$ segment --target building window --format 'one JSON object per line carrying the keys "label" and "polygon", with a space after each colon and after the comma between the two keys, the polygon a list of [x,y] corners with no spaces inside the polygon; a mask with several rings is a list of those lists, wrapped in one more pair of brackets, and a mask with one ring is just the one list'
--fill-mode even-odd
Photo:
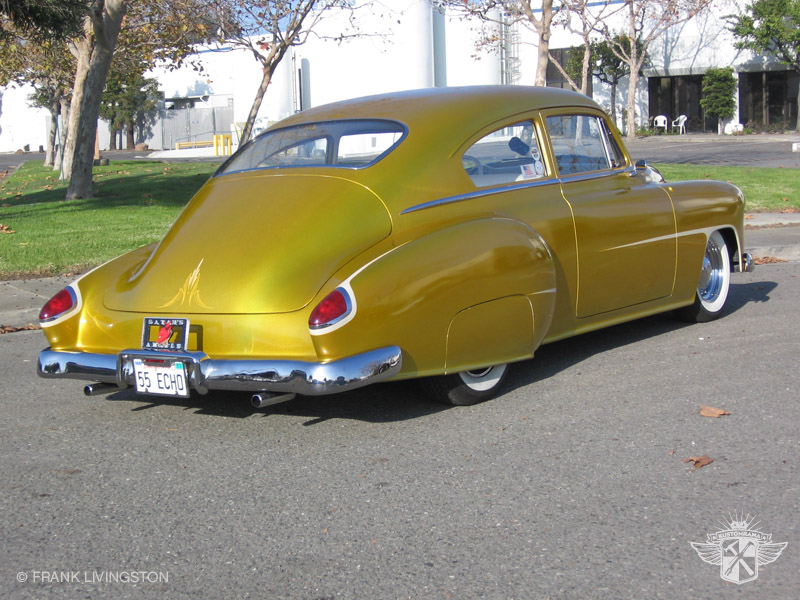
{"label": "building window", "polygon": [[793,129],[796,123],[797,115],[797,95],[800,82],[800,76],[792,71],[772,71],[768,72],[739,73],[739,87],[740,123],[757,129],[766,128],[771,126]]}

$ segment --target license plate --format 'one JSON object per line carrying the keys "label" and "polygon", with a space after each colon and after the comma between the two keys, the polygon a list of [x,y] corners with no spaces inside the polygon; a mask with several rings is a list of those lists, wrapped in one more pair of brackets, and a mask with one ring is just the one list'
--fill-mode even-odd
{"label": "license plate", "polygon": [[133,362],[137,393],[141,393],[174,396],[189,397],[189,392],[185,366],[183,362],[167,360],[153,360],[134,358]]}
{"label": "license plate", "polygon": [[142,341],[142,348],[147,349],[154,349],[180,352],[186,350],[189,333],[189,320],[185,318],[176,318],[146,317],[143,324]]}

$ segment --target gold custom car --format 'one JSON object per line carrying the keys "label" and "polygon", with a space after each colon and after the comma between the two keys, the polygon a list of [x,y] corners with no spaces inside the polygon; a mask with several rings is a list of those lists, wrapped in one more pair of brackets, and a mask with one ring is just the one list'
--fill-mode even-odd
{"label": "gold custom car", "polygon": [[307,110],[282,121],[239,149],[200,189],[159,244],[142,247],[91,271],[53,297],[39,315],[50,346],[39,356],[39,375],[88,380],[87,395],[133,386],[139,393],[184,396],[216,389],[251,392],[255,407],[286,400],[294,394],[331,394],[383,380],[418,378],[429,395],[452,404],[470,404],[497,394],[510,363],[531,358],[541,344],[663,311],[676,311],[684,320],[707,321],[723,313],[732,271],[750,270],[752,262],[742,250],[744,194],[732,184],[710,181],[668,183],[644,162],[634,163],[605,113],[587,97],[560,89],[500,86],[418,90],[357,99]]}

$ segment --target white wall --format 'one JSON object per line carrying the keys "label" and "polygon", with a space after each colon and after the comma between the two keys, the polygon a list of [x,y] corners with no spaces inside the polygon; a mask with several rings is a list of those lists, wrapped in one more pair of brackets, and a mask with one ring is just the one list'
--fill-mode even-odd
{"label": "white wall", "polygon": [[28,105],[28,97],[34,90],[28,85],[19,87],[10,86],[4,89],[0,88],[0,152],[15,152],[22,149],[27,145],[31,151],[38,151],[40,146],[44,147],[47,143],[47,134],[49,130],[50,112],[41,108],[33,108]]}
{"label": "white wall", "polygon": [[[338,42],[324,38],[354,33],[344,13],[327,19],[317,31],[322,40],[312,36],[306,44],[287,54],[275,75],[258,114],[262,122],[279,120],[299,110],[297,74],[301,65],[307,65],[307,105],[314,106],[357,96],[432,86],[436,84],[435,74],[449,86],[501,83],[501,59],[497,52],[476,50],[475,43],[482,33],[478,21],[463,21],[452,15],[435,16],[427,0],[383,0],[378,4],[356,13],[356,22],[361,35]],[[651,47],[652,62],[639,84],[637,115],[640,122],[647,117],[647,75],[699,73],[712,66],[746,64],[755,60],[749,53],[737,51],[721,17],[738,11],[736,0],[718,0],[713,11],[690,22],[676,27]],[[167,97],[209,96],[208,105],[233,97],[234,121],[242,122],[246,119],[262,75],[260,64],[246,51],[211,46],[200,51],[195,58],[205,66],[202,74],[187,66],[177,70],[157,69],[150,74],[159,80],[161,89]],[[27,144],[33,150],[46,143],[48,111],[27,107],[27,96],[30,90],[7,88],[0,99],[0,152],[16,151]],[[519,84],[530,85],[534,82],[536,53],[535,36],[522,26],[519,30]],[[561,28],[554,28],[550,47],[559,48],[582,44],[581,38]],[[607,87],[594,81],[596,100],[608,108],[610,101]],[[446,49],[445,64],[433,65],[437,47]],[[625,105],[627,91],[623,83],[618,91],[618,107]],[[107,146],[107,126],[100,124],[101,146]]]}

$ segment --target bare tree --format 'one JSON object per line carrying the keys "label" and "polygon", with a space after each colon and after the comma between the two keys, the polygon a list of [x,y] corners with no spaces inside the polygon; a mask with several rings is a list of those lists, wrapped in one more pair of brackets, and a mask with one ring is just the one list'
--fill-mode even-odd
{"label": "bare tree", "polygon": [[593,38],[597,37],[597,30],[605,20],[610,19],[624,8],[622,4],[608,0],[601,2],[594,0],[565,0],[559,8],[556,17],[557,24],[563,26],[568,30],[581,36],[583,42],[580,77],[580,83],[576,82],[567,69],[548,52],[549,59],[563,75],[574,90],[587,95],[589,82],[591,75],[591,52]]}
{"label": "bare tree", "polygon": [[[352,20],[353,11],[366,6],[346,0],[211,0],[207,12],[217,29],[216,36],[222,41],[235,47],[247,50],[262,67],[263,75],[250,109],[241,137],[242,143],[250,139],[255,121],[267,90],[278,67],[290,48],[304,44],[312,34],[322,37],[314,31],[321,22],[338,11],[348,11]],[[360,35],[353,29],[335,36],[339,40]]]}
{"label": "bare tree", "polygon": [[[553,0],[541,0],[541,3],[530,0],[435,0],[436,5],[457,15],[474,18],[501,28],[519,24],[534,33],[537,41],[537,55],[535,85],[542,86],[546,85],[546,72],[549,59],[549,46],[554,15]],[[478,44],[488,46],[498,42],[499,36],[490,34]]]}
{"label": "bare tree", "polygon": [[[625,33],[621,36],[612,30],[608,22],[601,22],[597,29],[609,43],[613,52],[629,66],[629,82],[627,104],[627,137],[630,141],[636,137],[636,93],[641,70],[644,64],[651,44],[663,34],[667,29],[691,19],[710,5],[712,0],[627,0],[623,1],[626,20]],[[638,43],[629,43],[634,39]]]}

